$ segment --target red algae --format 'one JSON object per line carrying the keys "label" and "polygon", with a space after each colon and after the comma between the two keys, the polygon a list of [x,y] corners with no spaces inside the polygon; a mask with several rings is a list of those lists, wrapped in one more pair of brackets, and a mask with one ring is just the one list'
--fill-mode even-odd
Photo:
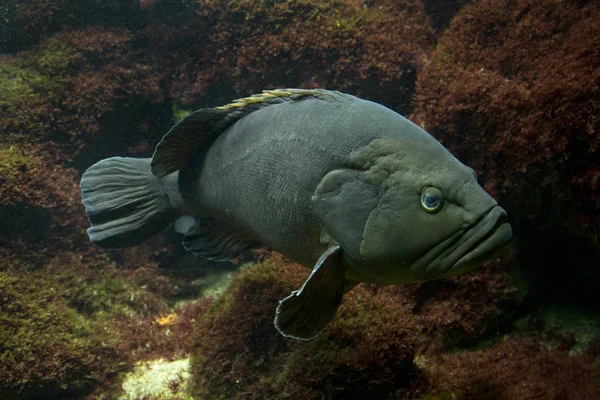
{"label": "red algae", "polygon": [[[132,124],[127,122],[132,114],[141,113],[140,109],[153,110],[164,100],[159,83],[162,76],[137,52],[131,48],[132,35],[124,30],[109,30],[101,28],[89,28],[81,31],[64,31],[44,40],[37,46],[12,57],[0,57],[0,108],[3,112],[0,130],[5,135],[1,141],[11,143],[33,141],[51,143],[56,154],[61,155],[64,162],[73,162],[81,151],[90,151],[86,146],[109,149],[113,146],[131,146],[144,137],[138,133],[147,129],[147,117],[141,117]],[[130,129],[134,132],[122,133]],[[138,138],[130,138],[137,133]]]}
{"label": "red algae", "polygon": [[597,350],[581,356],[568,356],[564,350],[546,348],[533,338],[526,339],[504,339],[487,348],[469,352],[430,357],[424,354],[418,361],[429,385],[435,386],[440,393],[451,392],[456,399],[498,399],[509,400],[532,399],[569,399],[592,400],[600,397],[600,364]]}
{"label": "red algae", "polygon": [[[0,46],[16,54],[0,56],[0,211],[3,226],[0,235],[0,393],[29,398],[112,397],[120,373],[131,369],[134,361],[193,355],[193,394],[210,399],[359,398],[405,399],[410,398],[512,399],[531,398],[599,398],[598,352],[595,346],[576,356],[567,356],[567,348],[547,346],[530,331],[520,338],[504,339],[516,314],[524,312],[524,292],[515,285],[512,260],[495,260],[468,274],[420,285],[384,287],[362,284],[348,293],[329,329],[311,343],[282,338],[272,324],[278,302],[303,283],[310,271],[264,250],[260,265],[240,272],[222,298],[175,304],[196,294],[190,282],[202,276],[200,269],[184,268],[175,247],[159,236],[136,248],[106,252],[93,248],[84,232],[87,226],[77,183],[79,174],[94,161],[109,155],[149,156],[156,142],[172,124],[174,105],[190,109],[221,104],[266,88],[286,86],[321,87],[343,90],[383,103],[403,112],[411,109],[416,84],[414,117],[478,173],[487,187],[508,209],[517,229],[517,263],[541,271],[531,283],[573,293],[550,280],[577,263],[594,276],[588,263],[571,262],[576,242],[596,243],[600,222],[598,139],[599,38],[597,1],[488,0],[466,5],[410,0],[249,1],[144,1],[131,9],[128,1],[56,2],[10,0],[8,10],[15,19],[0,28]],[[568,242],[547,233],[552,223],[571,238]],[[433,25],[439,32],[448,25],[436,50]],[[597,254],[589,250],[576,260],[597,260]],[[177,314],[166,324],[156,323],[158,317]]]}
{"label": "red algae", "polygon": [[[463,8],[447,32],[441,37],[439,46],[419,76],[415,117],[454,151],[465,158],[478,171],[493,194],[508,198],[516,190],[521,201],[521,208],[536,212],[536,197],[522,195],[520,185],[533,182],[543,182],[542,187],[550,187],[555,190],[559,202],[575,206],[575,211],[593,213],[600,204],[582,208],[578,202],[569,203],[578,176],[589,176],[587,169],[597,157],[599,119],[598,115],[600,72],[597,54],[600,31],[595,23],[600,15],[593,2],[577,2],[554,0],[543,4],[535,1],[521,0],[517,1],[481,1]],[[584,232],[596,237],[594,226],[584,226]],[[528,188],[533,193],[538,193],[540,186]],[[588,177],[578,182],[591,182],[594,178]]]}
{"label": "red algae", "polygon": [[201,398],[228,399],[261,399],[316,398],[343,399],[373,396],[383,399],[433,398],[480,399],[522,399],[526,398],[595,399],[600,393],[598,344],[578,355],[568,356],[569,343],[548,345],[532,330],[516,335],[506,335],[507,323],[522,304],[522,293],[516,287],[509,271],[503,263],[490,263],[484,268],[446,280],[418,285],[385,287],[361,284],[346,294],[338,313],[328,328],[313,341],[305,342],[282,338],[273,327],[273,317],[278,300],[309,272],[275,255],[240,273],[226,292],[195,325],[192,372],[192,394]]}
{"label": "red algae", "polygon": [[512,220],[521,261],[537,297],[562,297],[564,301],[589,302],[587,296],[600,281],[600,271],[594,266],[600,258],[598,250],[600,197],[597,196],[600,130],[600,24],[600,4],[596,1],[575,1],[490,0],[474,2],[461,9],[446,32],[441,37],[438,47],[424,64],[417,81],[416,102],[413,117],[463,161],[476,170],[485,187],[507,210]]}
{"label": "red algae", "polygon": [[414,363],[415,357],[428,351],[438,354],[448,348],[476,342],[487,335],[494,335],[504,315],[519,306],[520,298],[505,267],[497,265],[442,282],[436,289],[430,290],[424,285],[382,287],[373,285],[360,285],[346,294],[336,317],[322,335],[309,343],[283,338],[274,328],[273,319],[278,300],[287,296],[291,290],[297,288],[308,274],[308,270],[292,264],[276,255],[238,275],[224,295],[196,325],[192,373],[193,394],[203,398],[283,398],[313,398],[324,391],[331,399],[354,398],[375,394],[383,398],[404,398],[415,390],[415,376],[419,376]]}
{"label": "red algae", "polygon": [[[410,102],[419,57],[432,46],[433,32],[426,23],[421,2],[408,0],[378,2],[374,4],[351,0],[275,2],[267,1],[218,1],[205,2],[194,10],[197,17],[181,22],[181,14],[191,12],[185,8],[180,14],[154,21],[146,28],[147,36],[156,47],[157,64],[174,68],[175,78],[170,85],[170,95],[186,105],[203,100],[210,94],[215,97],[247,94],[274,87],[329,87],[402,105]],[[179,23],[176,33],[171,25]],[[373,80],[379,83],[373,87]]]}
{"label": "red algae", "polygon": [[19,51],[34,45],[45,37],[49,36],[66,27],[72,28],[84,25],[131,25],[131,18],[138,12],[138,6],[135,1],[127,0],[90,0],[83,3],[76,0],[8,0],[3,3],[2,9],[3,13],[3,23],[0,27],[0,51]]}
{"label": "red algae", "polygon": [[[103,396],[112,391],[118,374],[131,368],[137,360],[176,357],[187,353],[193,324],[207,309],[212,300],[203,298],[174,308],[155,281],[160,281],[160,274],[131,274],[129,270],[122,270],[100,253],[91,254],[62,252],[52,257],[42,251],[35,267],[27,263],[27,258],[13,253],[7,258],[0,259],[0,345],[2,396],[18,396],[22,399],[81,397],[101,387]],[[156,324],[155,317],[175,311],[179,317],[167,328]]]}

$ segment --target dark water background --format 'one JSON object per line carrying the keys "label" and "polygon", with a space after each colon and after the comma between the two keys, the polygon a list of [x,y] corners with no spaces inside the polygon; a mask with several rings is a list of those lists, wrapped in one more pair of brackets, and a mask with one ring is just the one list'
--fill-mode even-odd
{"label": "dark water background", "polygon": [[[600,289],[600,156],[600,2],[564,0],[486,0],[478,1],[360,0],[147,0],[143,1],[7,0],[0,1],[0,399],[110,399],[115,398],[190,399],[600,399],[599,319]],[[481,183],[508,212],[515,235],[509,248],[478,270],[451,279],[401,287],[359,286],[349,293],[329,329],[314,341],[302,343],[282,338],[271,325],[276,302],[301,284],[309,272],[264,249],[228,264],[207,262],[189,255],[180,246],[181,236],[172,229],[136,248],[108,251],[92,247],[84,230],[88,227],[81,201],[78,181],[86,167],[109,156],[150,157],[157,142],[178,119],[195,109],[225,104],[236,98],[278,87],[328,88],[344,91],[389,106],[425,128],[478,174]],[[135,366],[159,359],[176,368],[160,392],[149,392],[159,378],[150,376],[137,393],[123,382]]]}

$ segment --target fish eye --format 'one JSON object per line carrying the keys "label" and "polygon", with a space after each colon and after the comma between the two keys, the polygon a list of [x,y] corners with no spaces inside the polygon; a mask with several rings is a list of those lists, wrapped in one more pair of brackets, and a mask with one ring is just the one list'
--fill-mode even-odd
{"label": "fish eye", "polygon": [[421,203],[421,207],[427,212],[432,213],[439,211],[442,207],[444,200],[443,193],[438,189],[434,187],[426,187],[422,190],[420,199]]}

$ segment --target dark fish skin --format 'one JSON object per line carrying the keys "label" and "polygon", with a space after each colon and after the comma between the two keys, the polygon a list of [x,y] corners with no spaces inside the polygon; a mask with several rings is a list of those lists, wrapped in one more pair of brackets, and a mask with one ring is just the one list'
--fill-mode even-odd
{"label": "dark fish skin", "polygon": [[[219,260],[228,259],[247,249],[265,244],[289,258],[314,270],[303,286],[280,303],[275,324],[282,334],[299,339],[310,339],[322,331],[334,315],[345,291],[359,282],[386,284],[406,284],[463,273],[478,266],[512,238],[504,210],[480,187],[472,170],[461,163],[436,140],[421,128],[384,106],[342,93],[324,90],[283,89],[240,99],[229,105],[195,112],[174,127],[158,145],[152,160],[137,161],[135,172],[127,174],[129,159],[109,159],[92,166],[82,178],[83,200],[92,225],[88,232],[93,243],[132,245],[155,233],[179,215],[195,215],[199,223],[184,237],[184,246],[195,254]],[[106,191],[118,189],[126,200],[120,201]]]}

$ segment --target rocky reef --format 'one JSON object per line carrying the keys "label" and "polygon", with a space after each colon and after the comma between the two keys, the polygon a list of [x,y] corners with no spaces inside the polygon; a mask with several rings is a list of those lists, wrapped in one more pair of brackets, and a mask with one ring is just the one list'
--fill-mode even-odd
{"label": "rocky reef", "polygon": [[[600,398],[598,298],[600,249],[598,127],[600,80],[600,3],[596,1],[481,0],[473,2],[401,0],[254,1],[246,0],[42,1],[8,0],[0,9],[4,14],[0,34],[0,399],[75,398],[154,398],[269,399],[300,398],[358,399],[368,395],[388,399],[443,399]],[[163,134],[187,111],[221,104],[268,87],[329,87],[372,99],[412,117],[479,173],[480,181],[508,211],[515,231],[514,248],[470,274],[403,288],[360,285],[347,294],[332,325],[313,342],[298,342],[281,337],[272,325],[276,304],[305,281],[309,271],[263,249],[256,254],[260,262],[237,273],[238,265],[205,263],[186,254],[172,230],[134,249],[106,251],[91,247],[78,184],[82,171],[97,160],[114,155],[148,157]],[[154,394],[143,391],[143,375],[162,372],[168,381]],[[233,282],[219,297],[220,285],[233,274]]]}
{"label": "rocky reef", "polygon": [[192,394],[194,398],[229,399],[278,399],[301,398],[359,399],[371,396],[384,399],[445,398],[469,399],[576,398],[592,399],[599,394],[598,346],[579,355],[567,355],[569,345],[561,335],[551,340],[542,338],[530,324],[517,334],[510,325],[521,307],[525,292],[518,285],[519,280],[503,262],[491,262],[484,268],[466,275],[420,285],[384,287],[362,284],[346,295],[335,319],[322,335],[309,342],[298,342],[278,335],[273,325],[273,318],[278,301],[301,284],[308,271],[275,255],[240,273],[226,292],[195,325],[192,367]]}
{"label": "rocky reef", "polygon": [[413,92],[417,66],[421,58],[433,45],[434,35],[426,20],[420,1],[406,0],[367,2],[354,0],[317,2],[309,0],[289,1],[218,0],[207,2],[195,10],[195,17],[184,21],[176,32],[171,29],[176,20],[181,21],[183,13],[190,14],[189,7],[167,19],[155,20],[146,29],[148,39],[156,42],[156,64],[165,66],[173,70],[175,79],[170,83],[169,93],[184,104],[193,104],[210,96],[212,102],[228,102],[233,94],[258,92],[266,88],[279,87],[333,87],[370,98],[377,98],[398,107],[407,107]]}
{"label": "rocky reef", "polygon": [[534,1],[480,1],[464,7],[456,16],[418,76],[414,118],[462,159],[476,170],[487,188],[508,209],[515,224],[521,264],[530,277],[532,289],[539,298],[587,301],[599,291],[593,289],[600,284],[600,270],[597,266],[600,255],[599,185],[600,75],[600,26],[596,23],[600,15],[599,3],[595,1],[576,2],[556,0],[542,3]]}

